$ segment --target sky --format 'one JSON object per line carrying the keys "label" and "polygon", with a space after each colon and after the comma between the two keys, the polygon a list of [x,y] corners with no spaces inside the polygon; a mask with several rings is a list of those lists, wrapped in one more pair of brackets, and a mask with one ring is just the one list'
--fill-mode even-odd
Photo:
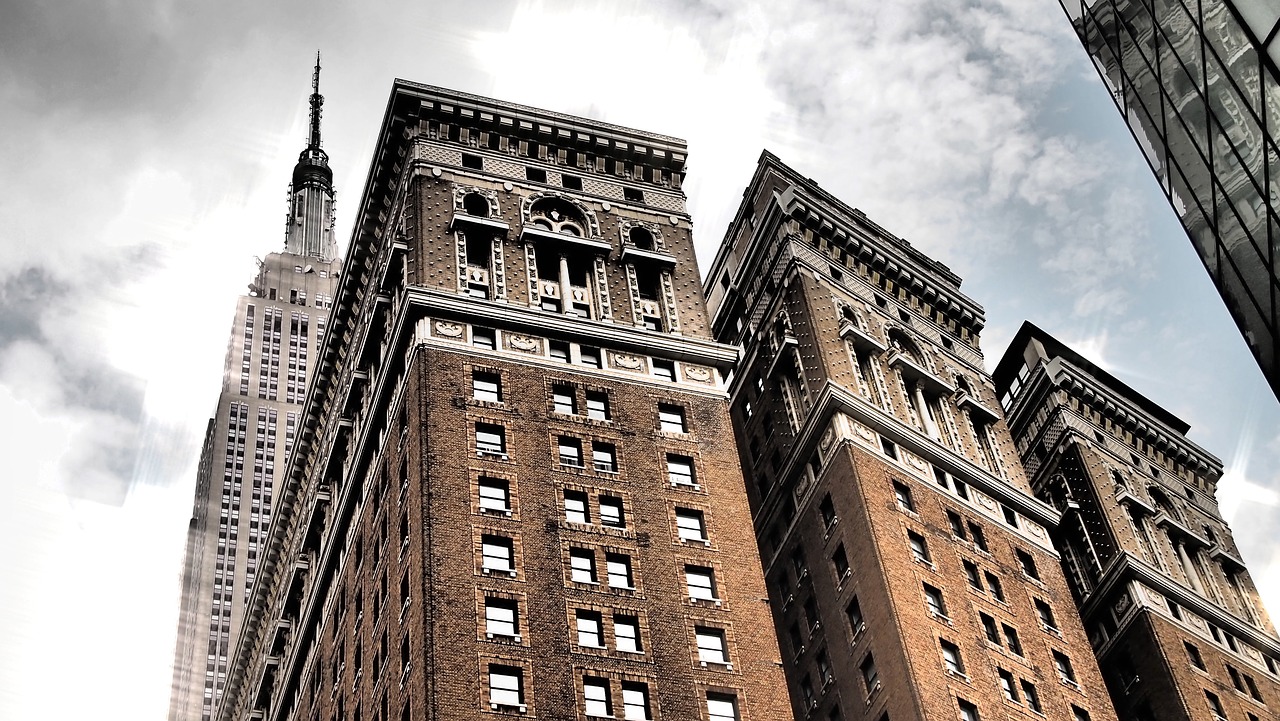
{"label": "sky", "polygon": [[254,258],[283,248],[286,189],[293,163],[304,145],[313,53],[323,50],[324,143],[336,175],[339,238],[347,238],[392,81],[404,78],[680,137],[689,142],[687,192],[701,267],[707,268],[763,148],[955,271],[988,314],[983,346],[991,369],[1024,319],[1033,321],[1191,424],[1190,438],[1222,459],[1227,469],[1217,497],[1269,608],[1280,611],[1280,410],[1059,7],[1053,0],[797,0],[501,1],[399,3],[96,1],[0,4],[0,432],[6,459],[0,489],[0,719],[163,719],[167,708],[182,553],[201,435],[216,402],[235,300],[254,274]]}

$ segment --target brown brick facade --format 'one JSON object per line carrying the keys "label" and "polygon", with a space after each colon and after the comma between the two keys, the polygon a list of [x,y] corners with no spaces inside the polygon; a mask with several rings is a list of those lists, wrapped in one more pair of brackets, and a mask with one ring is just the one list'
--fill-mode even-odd
{"label": "brown brick facade", "polygon": [[1033,497],[1000,414],[976,344],[982,310],[958,292],[959,279],[765,154],[712,270],[707,292],[718,339],[746,345],[733,390],[734,417],[795,715],[815,719],[1115,719],[1111,702],[1077,614],[1062,601],[1070,595],[1048,532],[1061,515]]}

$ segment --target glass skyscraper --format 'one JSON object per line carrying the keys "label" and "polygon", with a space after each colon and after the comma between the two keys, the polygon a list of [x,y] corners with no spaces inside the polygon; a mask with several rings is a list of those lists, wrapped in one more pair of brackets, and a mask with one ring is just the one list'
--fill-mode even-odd
{"label": "glass skyscraper", "polygon": [[1274,391],[1280,397],[1278,314],[1277,244],[1280,240],[1277,186],[1280,181],[1280,154],[1276,147],[1280,119],[1280,96],[1274,39],[1280,17],[1280,0],[1060,0],[1099,72]]}

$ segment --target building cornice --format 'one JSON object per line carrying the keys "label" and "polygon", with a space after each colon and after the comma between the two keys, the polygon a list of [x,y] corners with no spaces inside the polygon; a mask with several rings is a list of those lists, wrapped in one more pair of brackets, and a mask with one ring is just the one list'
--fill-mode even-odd
{"label": "building cornice", "polygon": [[1176,582],[1143,560],[1123,551],[1115,557],[1105,568],[1097,585],[1081,605],[1081,616],[1086,619],[1094,618],[1096,614],[1107,611],[1107,606],[1114,592],[1125,583],[1135,581],[1142,583],[1161,593],[1168,599],[1187,609],[1236,637],[1245,641],[1274,658],[1280,656],[1280,638],[1266,633]]}

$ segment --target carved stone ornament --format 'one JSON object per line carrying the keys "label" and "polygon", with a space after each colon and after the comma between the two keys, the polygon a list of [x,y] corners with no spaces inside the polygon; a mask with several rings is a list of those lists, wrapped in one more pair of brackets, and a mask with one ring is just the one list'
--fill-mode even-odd
{"label": "carved stone ornament", "polygon": [[637,356],[628,354],[614,353],[610,353],[611,365],[631,370],[639,370],[642,366],[641,359]]}
{"label": "carved stone ornament", "polygon": [[819,447],[824,453],[830,449],[835,439],[836,434],[833,426],[829,425],[827,429],[820,440]]}
{"label": "carved stone ornament", "polygon": [[435,334],[441,336],[451,338],[460,338],[463,333],[463,326],[459,324],[443,321],[436,321],[435,326]]}
{"label": "carved stone ornament", "polygon": [[542,294],[548,296],[558,297],[559,293],[559,285],[554,283],[543,283]]}
{"label": "carved stone ornament", "polygon": [[854,423],[854,429],[858,435],[867,441],[874,441],[876,437],[875,432],[870,427],[860,423]]}
{"label": "carved stone ornament", "polygon": [[689,380],[703,383],[710,382],[712,377],[712,373],[710,369],[705,367],[689,365],[684,365],[684,377]]}
{"label": "carved stone ornament", "polygon": [[641,300],[641,310],[642,314],[650,316],[658,316],[659,312],[658,307],[656,302],[648,300]]}
{"label": "carved stone ornament", "polygon": [[1127,611],[1130,606],[1132,601],[1128,593],[1127,592],[1119,594],[1114,605],[1114,611],[1117,616],[1121,616]]}
{"label": "carved stone ornament", "polygon": [[540,344],[539,339],[521,335],[507,334],[508,346],[517,350],[529,352],[540,352]]}

